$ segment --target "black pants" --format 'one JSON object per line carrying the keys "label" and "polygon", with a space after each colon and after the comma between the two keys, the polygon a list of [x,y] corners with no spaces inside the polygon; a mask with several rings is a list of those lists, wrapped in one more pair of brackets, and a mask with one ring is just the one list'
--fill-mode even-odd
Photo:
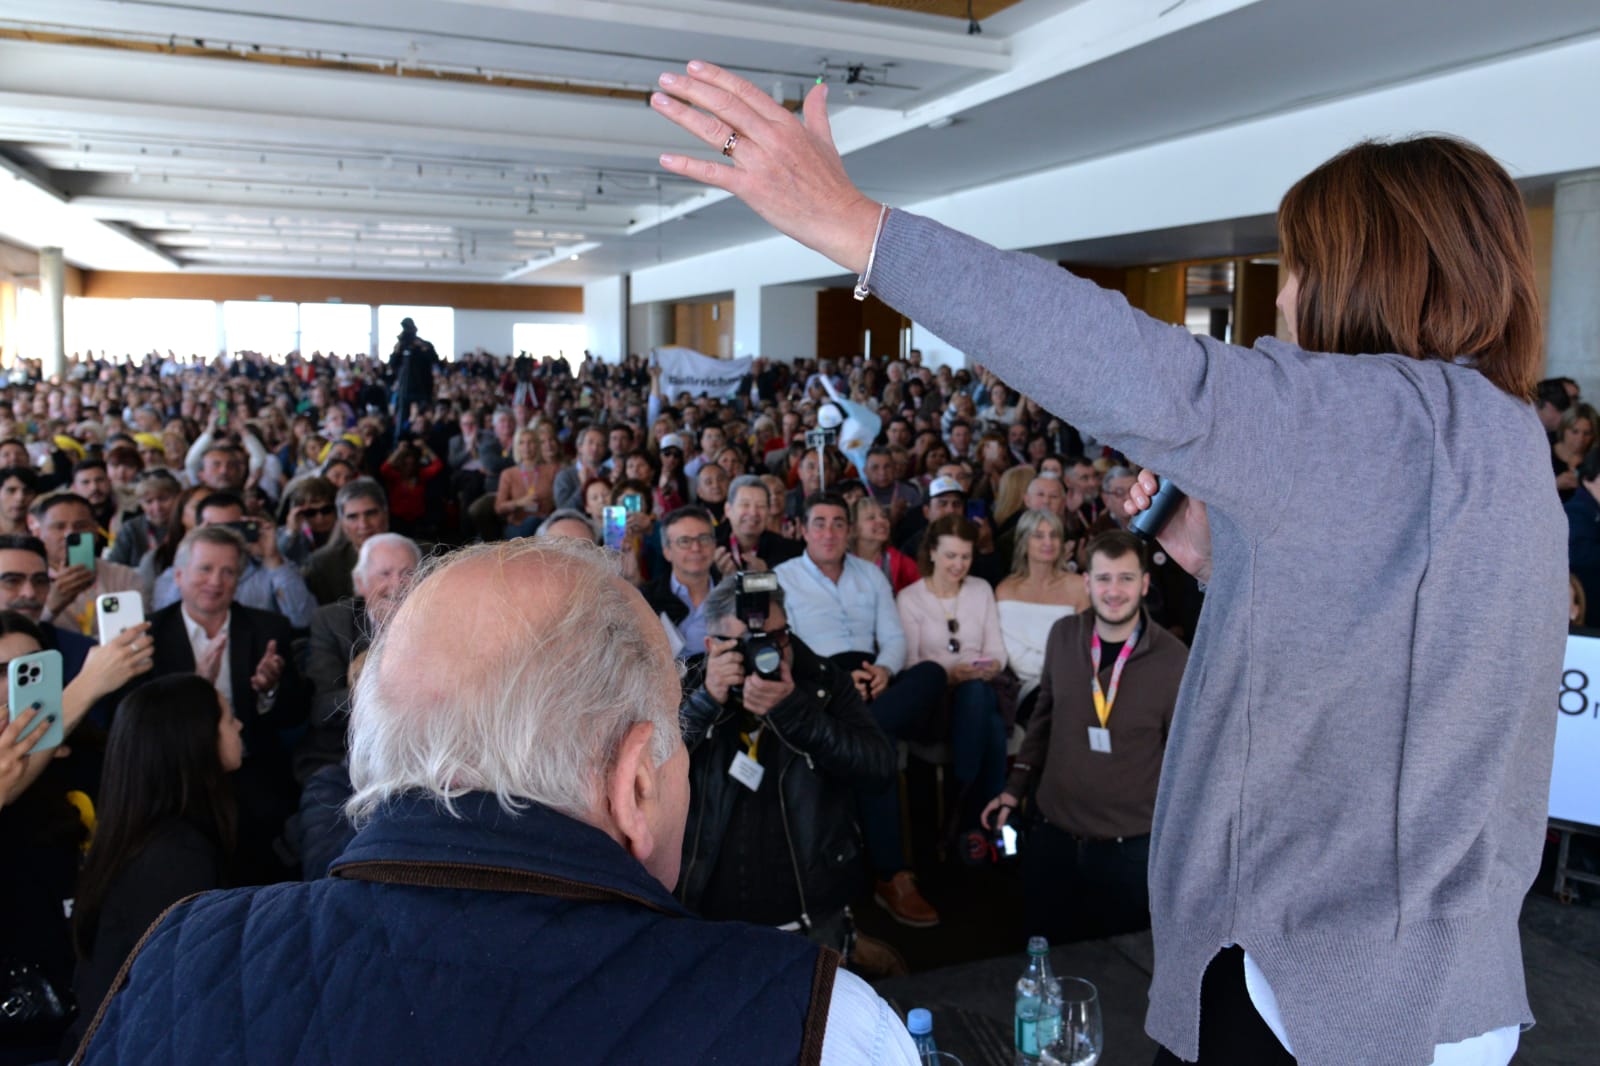
{"label": "black pants", "polygon": [[[1199,1065],[1204,1066],[1233,1066],[1238,1063],[1253,1066],[1293,1066],[1296,1060],[1289,1054],[1258,1013],[1250,999],[1244,979],[1244,951],[1236,946],[1223,949],[1213,958],[1204,975],[1201,996]],[[1154,1066],[1176,1066],[1184,1061],[1162,1047],[1155,1058]]]}
{"label": "black pants", "polygon": [[1149,927],[1148,869],[1149,835],[1116,840],[1083,842],[1040,818],[1022,843],[1025,933],[1045,936],[1054,942],[1105,937],[1140,930]]}

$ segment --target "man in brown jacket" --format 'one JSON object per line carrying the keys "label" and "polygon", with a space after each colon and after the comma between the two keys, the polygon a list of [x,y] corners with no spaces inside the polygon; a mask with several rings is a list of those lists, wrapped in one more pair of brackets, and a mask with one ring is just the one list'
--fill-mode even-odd
{"label": "man in brown jacket", "polygon": [[1149,926],[1147,874],[1151,826],[1164,750],[1187,657],[1186,646],[1150,619],[1144,608],[1150,577],[1142,543],[1131,533],[1115,530],[1098,535],[1088,546],[1091,613],[1058,620],[1049,634],[1038,700],[1005,790],[983,811],[984,824],[1003,825],[1033,785],[1037,816],[1023,846],[1026,933],[1056,940],[1108,936]]}

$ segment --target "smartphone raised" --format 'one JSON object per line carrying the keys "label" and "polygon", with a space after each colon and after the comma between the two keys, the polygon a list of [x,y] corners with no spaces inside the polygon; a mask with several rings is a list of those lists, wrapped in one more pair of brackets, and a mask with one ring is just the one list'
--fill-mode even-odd
{"label": "smartphone raised", "polygon": [[62,657],[59,651],[45,650],[11,659],[8,668],[8,709],[10,718],[14,720],[31,708],[37,711],[36,723],[41,720],[47,723],[43,730],[35,724],[34,730],[39,739],[30,750],[31,754],[59,747],[64,739],[62,703]]}
{"label": "smartphone raised", "polygon": [[643,501],[641,496],[636,493],[627,493],[622,498],[622,505],[628,514],[641,512],[643,508]]}
{"label": "smartphone raised", "polygon": [[100,594],[96,599],[96,613],[99,644],[108,644],[125,631],[143,623],[145,619],[141,596],[135,591]]}
{"label": "smartphone raised", "polygon": [[989,510],[987,502],[980,499],[974,499],[967,502],[965,506],[965,514],[968,520],[976,522],[989,518]]}
{"label": "smartphone raised", "polygon": [[1001,827],[995,843],[997,851],[1003,856],[1012,857],[1017,854],[1019,836],[1017,831],[1009,822]]}
{"label": "smartphone raised", "polygon": [[606,548],[620,551],[624,540],[628,511],[624,506],[614,505],[605,507],[603,514],[603,541]]}
{"label": "smartphone raised", "polygon": [[66,545],[67,563],[69,567],[83,565],[93,572],[97,553],[97,534],[90,532],[75,532],[68,535]]}

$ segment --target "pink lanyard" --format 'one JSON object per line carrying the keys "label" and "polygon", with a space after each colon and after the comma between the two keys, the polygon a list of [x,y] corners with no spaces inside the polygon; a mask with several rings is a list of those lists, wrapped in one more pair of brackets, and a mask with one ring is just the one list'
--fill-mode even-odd
{"label": "pink lanyard", "polygon": [[1103,690],[1098,677],[1102,659],[1101,641],[1096,630],[1093,635],[1091,646],[1092,680],[1092,692],[1095,709],[1101,728],[1106,728],[1112,709],[1117,698],[1122,673],[1142,629],[1142,622],[1135,629],[1123,646],[1114,665],[1110,685],[1109,696]]}

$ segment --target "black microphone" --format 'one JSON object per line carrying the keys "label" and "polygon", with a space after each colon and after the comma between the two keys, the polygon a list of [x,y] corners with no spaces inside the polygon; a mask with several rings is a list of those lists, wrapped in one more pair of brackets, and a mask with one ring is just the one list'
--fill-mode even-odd
{"label": "black microphone", "polygon": [[1177,507],[1187,496],[1169,479],[1160,477],[1159,487],[1148,508],[1132,519],[1128,528],[1143,539],[1153,541],[1158,537]]}

